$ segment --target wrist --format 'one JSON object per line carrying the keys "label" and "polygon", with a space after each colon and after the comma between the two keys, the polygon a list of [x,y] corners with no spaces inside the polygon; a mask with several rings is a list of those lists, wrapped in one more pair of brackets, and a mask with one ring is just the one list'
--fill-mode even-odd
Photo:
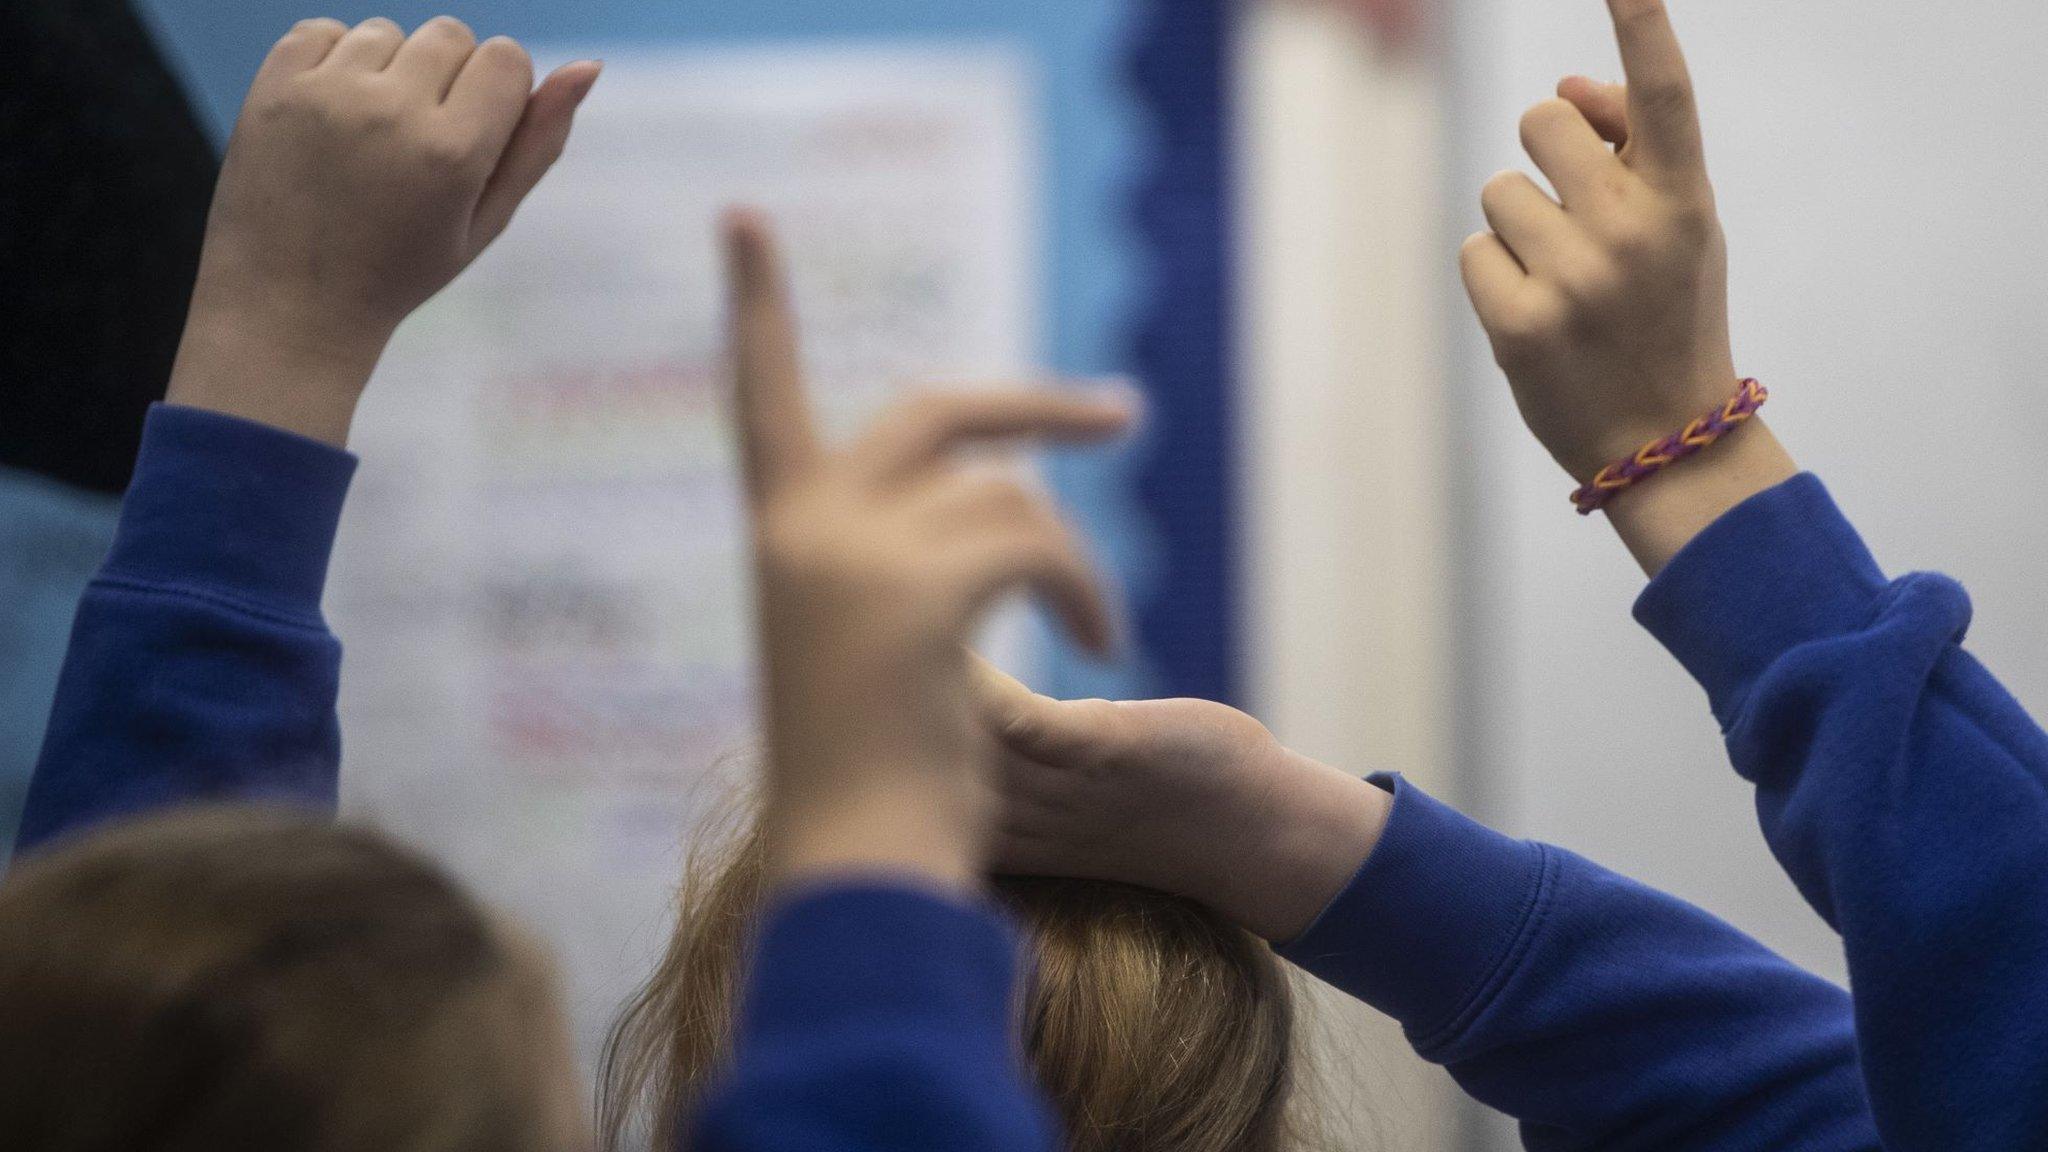
{"label": "wrist", "polygon": [[1708,449],[1617,495],[1605,509],[1611,524],[1647,575],[1654,577],[1696,536],[1742,502],[1799,474],[1797,464],[1760,418],[1748,421]]}
{"label": "wrist", "polygon": [[345,447],[355,410],[390,337],[390,330],[377,324],[355,330],[298,319],[287,308],[239,309],[196,302],[189,318],[166,396],[170,404],[207,409],[278,428],[338,447]]}
{"label": "wrist", "polygon": [[984,884],[988,805],[939,789],[884,785],[828,797],[772,797],[763,818],[772,882],[785,887],[860,879],[890,879],[949,893],[974,892]]}
{"label": "wrist", "polygon": [[[1634,457],[1639,450],[1679,431],[1706,413],[1724,406],[1744,382],[1728,360],[1682,375],[1691,383],[1659,397],[1654,410],[1614,411],[1612,419],[1571,440],[1567,451],[1553,447],[1553,455],[1577,483],[1588,484],[1607,467]],[[1616,409],[1632,408],[1625,404],[1615,404]]]}
{"label": "wrist", "polygon": [[1249,858],[1218,862],[1227,865],[1214,882],[1215,894],[1204,900],[1251,932],[1279,945],[1300,936],[1352,880],[1377,845],[1392,812],[1393,796],[1363,779],[1284,749],[1264,818],[1245,840],[1252,849]]}

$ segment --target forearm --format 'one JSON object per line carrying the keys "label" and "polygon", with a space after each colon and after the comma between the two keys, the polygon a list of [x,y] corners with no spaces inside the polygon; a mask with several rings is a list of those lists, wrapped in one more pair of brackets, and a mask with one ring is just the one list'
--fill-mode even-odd
{"label": "forearm", "polygon": [[1756,785],[1759,812],[1770,847],[1812,905],[1842,933],[1854,987],[1865,1073],[1889,1148],[2030,1148],[2048,1135],[2048,921],[2048,740],[2020,705],[1959,645],[1970,620],[1969,600],[1953,581],[1924,574],[1889,583],[1816,479],[1804,477],[1746,502],[1701,534],[1646,591],[1636,612],[1707,689],[1737,770]]}
{"label": "forearm", "polygon": [[1696,908],[1606,872],[1568,853],[1489,832],[1403,783],[1384,837],[1350,886],[1283,955],[1400,1021],[1419,1054],[1445,1066],[1474,1097],[1521,1120],[1531,1149],[1868,1150],[1878,1147],[1863,1100],[1847,997]]}
{"label": "forearm", "polygon": [[864,787],[852,795],[800,799],[772,796],[764,810],[763,829],[769,852],[768,872],[771,883],[782,890],[857,880],[887,880],[934,893],[965,896],[983,889],[985,876],[985,803],[977,804],[940,777],[931,788]]}
{"label": "forearm", "polygon": [[211,414],[161,407],[153,411],[114,547],[83,599],[22,825],[22,850],[108,818],[202,799],[261,800],[332,806],[336,791],[340,742],[335,710],[341,652],[318,612],[327,562],[354,461],[344,453],[278,432]]}
{"label": "forearm", "polygon": [[1247,838],[1242,851],[1191,851],[1184,874],[1203,878],[1190,896],[1218,910],[1246,929],[1278,945],[1296,939],[1351,882],[1383,834],[1395,806],[1392,794],[1358,777],[1287,751],[1285,772],[1279,772],[1265,797],[1247,802],[1246,818],[1259,811],[1255,834]]}

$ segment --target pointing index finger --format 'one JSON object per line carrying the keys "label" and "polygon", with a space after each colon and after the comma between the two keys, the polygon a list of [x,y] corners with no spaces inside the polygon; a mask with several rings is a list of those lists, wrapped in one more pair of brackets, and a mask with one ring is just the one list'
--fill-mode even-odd
{"label": "pointing index finger", "polygon": [[723,225],[731,296],[731,334],[737,420],[749,493],[756,501],[787,476],[812,464],[819,450],[801,375],[796,328],[782,261],[767,219],[755,210],[739,209],[729,212]]}
{"label": "pointing index finger", "polygon": [[1664,0],[1608,0],[1627,77],[1631,154],[1645,158],[1652,166],[1675,172],[1702,169],[1704,162],[1699,123],[1690,74]]}

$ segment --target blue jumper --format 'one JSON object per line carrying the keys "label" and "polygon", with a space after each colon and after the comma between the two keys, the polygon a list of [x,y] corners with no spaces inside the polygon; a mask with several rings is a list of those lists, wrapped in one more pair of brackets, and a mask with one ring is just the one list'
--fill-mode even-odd
{"label": "blue jumper", "polygon": [[[1708,687],[1739,768],[1756,782],[1773,848],[1848,943],[1857,1003],[1713,917],[1554,847],[1510,839],[1473,823],[1396,777],[1376,780],[1397,797],[1388,830],[1356,877],[1284,956],[1399,1020],[1413,1044],[1478,1098],[1520,1119],[1531,1149],[1703,1150],[2048,1148],[2041,1140],[2048,1046],[2039,1043],[2048,964],[2048,806],[2042,786],[2048,741],[1957,645],[1968,608],[1952,583],[1921,576],[1888,587],[1815,480],[1805,477],[1751,500],[1693,543],[1647,591],[1638,612]],[[20,838],[29,849],[120,815],[208,799],[334,805],[341,752],[334,710],[341,650],[320,616],[319,594],[354,459],[324,445],[208,412],[156,408],[114,549],[84,600]],[[852,883],[787,894],[767,914],[743,1002],[733,1068],[695,1121],[693,1146],[707,1150],[1056,1149],[1057,1126],[1021,1064],[1010,1019],[1022,959],[1014,929],[992,908],[887,885]]]}

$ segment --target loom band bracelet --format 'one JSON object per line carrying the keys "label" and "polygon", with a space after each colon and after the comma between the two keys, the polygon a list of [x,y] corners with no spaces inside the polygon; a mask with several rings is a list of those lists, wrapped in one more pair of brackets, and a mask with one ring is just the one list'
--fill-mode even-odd
{"label": "loom band bracelet", "polygon": [[1754,378],[1743,380],[1730,399],[1673,434],[1647,444],[1631,456],[1601,469],[1591,481],[1574,492],[1571,498],[1580,515],[1587,516],[1607,505],[1616,495],[1716,443],[1754,416],[1769,398],[1769,391]]}
{"label": "loom band bracelet", "polygon": [[1681,440],[1686,444],[1696,448],[1703,448],[1712,443],[1715,438],[1703,431],[1706,421],[1702,420],[1694,420],[1681,436]]}

